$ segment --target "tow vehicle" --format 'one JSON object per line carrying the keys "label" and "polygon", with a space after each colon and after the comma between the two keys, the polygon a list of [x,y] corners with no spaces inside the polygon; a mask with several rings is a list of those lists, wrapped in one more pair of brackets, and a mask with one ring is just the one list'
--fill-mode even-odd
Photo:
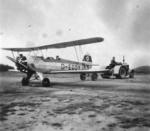
{"label": "tow vehicle", "polygon": [[123,62],[121,62],[112,67],[111,64],[105,67],[107,68],[104,68],[108,70],[101,74],[102,79],[103,78],[108,78],[106,79],[113,78],[121,79],[130,78],[134,78],[134,69],[130,69],[129,64],[126,63],[124,57],[123,58]]}

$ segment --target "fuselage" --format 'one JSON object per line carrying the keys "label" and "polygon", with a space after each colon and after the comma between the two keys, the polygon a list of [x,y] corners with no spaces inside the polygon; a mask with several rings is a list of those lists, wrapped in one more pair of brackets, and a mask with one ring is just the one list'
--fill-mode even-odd
{"label": "fuselage", "polygon": [[29,58],[28,58],[27,62],[29,67],[40,72],[50,73],[52,71],[61,71],[76,70],[87,70],[91,68],[92,67],[88,64],[81,62],[73,61],[65,59],[59,58],[60,59],[55,59],[51,57],[45,58],[38,56],[33,56]]}

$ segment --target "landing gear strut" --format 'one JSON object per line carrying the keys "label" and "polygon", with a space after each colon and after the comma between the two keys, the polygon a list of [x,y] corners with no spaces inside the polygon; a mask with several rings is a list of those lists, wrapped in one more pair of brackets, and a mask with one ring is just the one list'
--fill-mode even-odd
{"label": "landing gear strut", "polygon": [[21,80],[22,86],[26,86],[29,85],[29,81],[31,77],[33,74],[33,72],[28,71],[27,76],[22,78],[22,82]]}

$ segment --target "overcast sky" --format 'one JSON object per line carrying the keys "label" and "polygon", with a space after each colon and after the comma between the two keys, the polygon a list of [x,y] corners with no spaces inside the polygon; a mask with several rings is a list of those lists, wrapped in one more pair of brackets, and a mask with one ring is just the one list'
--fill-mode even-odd
{"label": "overcast sky", "polygon": [[[150,65],[150,0],[84,0],[0,0],[0,47],[24,47],[37,46],[78,39],[93,37],[104,37],[104,42],[91,45],[84,46],[83,51],[84,53],[88,52],[92,55],[95,62],[101,65],[107,65],[112,57],[112,56],[116,56],[117,61],[121,61],[124,55],[126,59],[126,62],[130,63],[133,68],[140,65]],[[71,59],[75,57],[75,54],[73,48],[68,48],[63,50],[50,50],[48,53],[52,55],[55,55],[59,54],[63,57]],[[0,63],[10,63],[5,57],[5,55],[10,55],[10,53],[1,50],[0,55]]]}

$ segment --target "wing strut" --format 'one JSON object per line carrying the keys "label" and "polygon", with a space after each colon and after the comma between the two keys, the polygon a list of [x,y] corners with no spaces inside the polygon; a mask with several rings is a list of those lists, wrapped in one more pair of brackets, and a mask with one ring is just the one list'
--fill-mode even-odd
{"label": "wing strut", "polygon": [[79,62],[79,59],[76,47],[74,46],[75,51],[78,62]]}
{"label": "wing strut", "polygon": [[44,54],[42,50],[40,50],[43,57],[44,59]]}

